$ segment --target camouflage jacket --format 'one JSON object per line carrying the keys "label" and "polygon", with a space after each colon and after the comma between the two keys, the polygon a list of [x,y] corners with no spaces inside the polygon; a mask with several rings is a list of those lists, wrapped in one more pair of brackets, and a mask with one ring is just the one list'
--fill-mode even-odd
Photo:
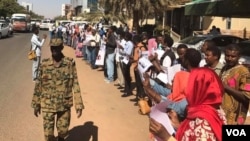
{"label": "camouflage jacket", "polygon": [[39,68],[38,79],[36,82],[31,106],[35,108],[41,107],[42,111],[50,112],[54,112],[63,111],[68,109],[73,106],[73,102],[74,100],[75,108],[78,109],[83,109],[84,107],[81,96],[80,89],[78,81],[76,68],[74,60],[72,58],[64,57],[59,67],[54,67],[52,58],[44,59],[43,59]]}

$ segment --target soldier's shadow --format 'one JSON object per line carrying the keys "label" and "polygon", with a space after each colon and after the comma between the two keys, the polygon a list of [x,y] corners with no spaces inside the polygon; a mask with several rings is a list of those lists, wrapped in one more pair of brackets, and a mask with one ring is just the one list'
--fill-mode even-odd
{"label": "soldier's shadow", "polygon": [[94,125],[95,124],[91,121],[88,121],[83,124],[84,125],[77,126],[73,128],[69,131],[69,135],[66,140],[67,141],[98,141],[98,127]]}

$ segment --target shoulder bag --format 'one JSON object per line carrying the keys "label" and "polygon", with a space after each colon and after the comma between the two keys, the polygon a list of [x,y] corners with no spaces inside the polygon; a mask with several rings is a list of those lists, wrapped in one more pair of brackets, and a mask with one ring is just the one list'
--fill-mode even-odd
{"label": "shoulder bag", "polygon": [[150,113],[151,109],[151,108],[148,103],[148,99],[144,98],[140,98],[138,102],[139,108],[139,114],[146,115]]}
{"label": "shoulder bag", "polygon": [[36,53],[37,45],[35,49],[36,50],[32,50],[32,46],[31,45],[30,51],[28,53],[28,59],[30,60],[34,60],[37,56],[36,57]]}

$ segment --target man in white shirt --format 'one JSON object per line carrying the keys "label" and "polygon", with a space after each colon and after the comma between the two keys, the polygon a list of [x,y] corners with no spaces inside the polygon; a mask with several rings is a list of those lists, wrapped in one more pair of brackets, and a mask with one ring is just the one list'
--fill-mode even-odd
{"label": "man in white shirt", "polygon": [[119,53],[121,54],[123,58],[122,63],[123,61],[122,67],[123,75],[125,80],[125,84],[124,93],[122,96],[122,97],[126,97],[132,95],[131,86],[131,81],[130,70],[130,66],[131,64],[129,60],[130,60],[130,56],[131,58],[133,54],[134,43],[133,45],[132,38],[132,34],[128,32],[125,33],[125,38],[126,42],[124,47],[122,47],[121,45],[119,46],[118,47],[123,50]]}
{"label": "man in white shirt", "polygon": [[34,82],[37,78],[37,74],[41,58],[41,48],[43,45],[47,36],[46,34],[43,35],[43,39],[40,41],[38,34],[39,34],[39,30],[40,29],[36,28],[34,29],[34,33],[31,39],[31,50],[35,50],[36,54],[37,57],[33,60],[32,69],[32,78]]}
{"label": "man in white shirt", "polygon": [[50,29],[48,29],[50,33],[50,37],[51,39],[53,35],[53,31],[55,30],[55,28],[54,24],[50,23],[48,23],[48,28]]}
{"label": "man in white shirt", "polygon": [[[122,49],[118,47],[116,49],[116,53],[115,57],[116,63],[117,79],[116,78],[117,82],[117,83],[113,85],[118,86],[120,86],[117,88],[121,88],[124,87],[124,77],[122,71],[122,61],[121,61],[123,57],[122,56],[120,53],[122,52]],[[117,42],[119,42],[118,46],[120,45],[124,48],[125,48],[126,40],[124,38],[125,34],[126,33],[122,31],[120,34],[120,40]]]}
{"label": "man in white shirt", "polygon": [[92,34],[90,38],[89,45],[87,47],[89,51],[90,55],[89,53],[90,57],[90,64],[92,69],[97,69],[97,66],[95,64],[96,60],[97,48],[100,47],[100,36],[96,31],[95,29],[92,29]]}

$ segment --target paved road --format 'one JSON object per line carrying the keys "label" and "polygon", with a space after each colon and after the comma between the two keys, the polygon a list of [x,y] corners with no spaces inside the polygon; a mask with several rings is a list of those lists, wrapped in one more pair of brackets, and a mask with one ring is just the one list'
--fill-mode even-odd
{"label": "paved road", "polygon": [[[76,58],[76,63],[85,109],[81,118],[77,119],[74,109],[72,107],[72,119],[70,129],[70,135],[68,141],[87,141],[91,140],[96,141],[149,141],[148,124],[148,117],[137,114],[138,107],[136,107],[128,100],[135,97],[132,96],[127,98],[121,98],[121,94],[112,83],[110,84],[105,83],[103,79],[103,71],[93,70],[83,61],[79,58]],[[33,110],[30,106],[34,84],[31,79],[31,66],[32,62],[27,59],[27,53],[30,47],[30,39],[32,35],[31,33],[16,33],[13,37],[0,40],[0,73],[0,124],[0,141],[43,141],[42,119],[40,115],[37,119],[33,114]],[[68,56],[74,57],[74,49],[65,46],[64,54]],[[48,40],[47,40],[43,49],[43,57],[47,57],[50,56],[48,44]],[[48,33],[43,31],[39,34]]]}

